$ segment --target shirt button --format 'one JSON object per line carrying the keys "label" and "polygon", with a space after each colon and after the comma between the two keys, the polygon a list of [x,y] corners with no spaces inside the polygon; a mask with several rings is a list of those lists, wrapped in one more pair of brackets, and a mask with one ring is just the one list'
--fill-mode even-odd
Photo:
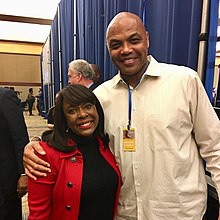
{"label": "shirt button", "polygon": [[72,188],[73,185],[72,182],[68,182],[67,184],[68,188]]}
{"label": "shirt button", "polygon": [[142,185],[138,182],[135,182],[136,187],[137,186],[138,186]]}
{"label": "shirt button", "polygon": [[140,202],[141,204],[142,201],[143,200],[138,198],[138,202]]}
{"label": "shirt button", "polygon": [[75,163],[77,161],[76,157],[72,157],[71,160],[72,163]]}
{"label": "shirt button", "polygon": [[66,210],[71,210],[71,207],[68,205],[66,205]]}

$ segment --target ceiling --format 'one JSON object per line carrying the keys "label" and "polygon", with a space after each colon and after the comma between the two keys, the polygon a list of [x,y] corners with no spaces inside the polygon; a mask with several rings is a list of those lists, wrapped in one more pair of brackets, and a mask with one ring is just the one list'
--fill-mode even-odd
{"label": "ceiling", "polygon": [[0,40],[7,41],[18,41],[25,42],[44,43],[49,34],[51,26],[51,23],[56,13],[57,7],[60,0],[0,0]]}

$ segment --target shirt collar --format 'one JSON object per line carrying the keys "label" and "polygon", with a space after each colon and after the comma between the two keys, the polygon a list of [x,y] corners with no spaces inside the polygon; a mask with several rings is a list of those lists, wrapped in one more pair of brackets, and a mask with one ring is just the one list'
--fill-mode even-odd
{"label": "shirt collar", "polygon": [[[156,59],[152,58],[154,57],[150,55],[148,57],[149,64],[145,72],[142,77],[150,76],[155,77],[161,76],[160,67],[159,69],[159,64],[156,60]],[[121,83],[125,85],[126,86],[127,86],[125,82],[122,78],[120,74],[120,71],[118,71],[117,75],[114,76],[112,80],[113,80],[113,87],[114,87],[119,84]]]}
{"label": "shirt collar", "polygon": [[94,83],[95,82],[91,82],[91,83],[87,85],[87,88],[90,88]]}
{"label": "shirt collar", "polygon": [[149,55],[148,58],[149,64],[144,74],[144,75],[153,76],[157,76],[155,77],[161,76],[161,72],[160,69],[159,64],[153,56]]}

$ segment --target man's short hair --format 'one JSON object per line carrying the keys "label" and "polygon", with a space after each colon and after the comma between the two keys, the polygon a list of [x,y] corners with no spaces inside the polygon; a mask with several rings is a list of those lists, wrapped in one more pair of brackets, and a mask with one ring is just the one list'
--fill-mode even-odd
{"label": "man's short hair", "polygon": [[82,74],[84,78],[93,80],[94,76],[95,78],[95,73],[93,69],[89,63],[85,60],[81,59],[76,59],[78,60],[73,60],[73,61],[69,63],[69,68],[73,71],[74,71],[78,72]]}

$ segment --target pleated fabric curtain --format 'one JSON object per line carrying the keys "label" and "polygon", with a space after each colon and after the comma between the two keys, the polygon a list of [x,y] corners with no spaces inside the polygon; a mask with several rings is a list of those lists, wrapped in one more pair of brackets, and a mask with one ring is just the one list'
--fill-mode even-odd
{"label": "pleated fabric curtain", "polygon": [[[42,50],[40,57],[40,67],[41,81],[41,85],[43,96],[44,97],[44,92],[45,94],[43,83],[43,64],[42,66],[43,60],[43,52]],[[43,97],[43,110],[42,108],[43,112],[46,112],[46,105],[45,100]]]}
{"label": "pleated fabric curtain", "polygon": [[149,53],[153,55],[158,61],[162,62],[171,63],[175,64],[188,66],[196,70],[197,68],[198,52],[199,42],[199,38],[201,22],[202,6],[202,1],[194,0],[178,1],[180,0],[146,0],[143,13],[144,15],[143,17],[146,28],[149,32],[150,44]]}
{"label": "pleated fabric curtain", "polygon": [[[103,1],[99,0],[96,0],[96,7],[94,7],[95,5],[92,6],[92,11],[94,12],[95,10],[95,13],[93,13],[92,24],[92,30],[91,35],[92,33],[92,38],[97,42],[96,45],[94,45],[93,53],[90,60],[91,63],[98,65],[101,71],[101,73],[104,73],[104,63],[105,57],[103,56],[103,52],[106,47],[105,38],[104,19],[104,6]],[[104,74],[101,74],[101,76],[100,80],[103,81],[104,81]],[[96,10],[94,9],[97,8]],[[101,56],[100,54],[101,51]]]}
{"label": "pleated fabric curtain", "polygon": [[84,30],[85,42],[85,52],[84,57],[88,62],[92,62],[93,59],[94,61],[95,56],[95,52],[94,48],[98,46],[96,43],[98,42],[96,41],[95,43],[94,34],[95,30],[98,25],[98,24],[93,23],[93,21],[95,17],[94,15],[98,12],[97,7],[95,11],[93,11],[93,5],[97,6],[97,2],[98,1],[94,0],[92,1],[87,1],[86,4],[84,2],[85,9],[84,18],[85,26]]}
{"label": "pleated fabric curtain", "polygon": [[61,67],[62,83],[62,87],[66,86],[68,82],[68,74],[67,76],[68,70],[68,65],[74,58],[74,0],[63,0],[59,3],[60,23],[60,39]]}
{"label": "pleated fabric curtain", "polygon": [[51,27],[51,59],[52,73],[51,80],[53,96],[61,89],[60,86],[60,79],[61,81],[60,74],[60,70],[59,61],[60,63],[59,56],[59,40],[58,23],[58,14],[57,12],[53,20]]}
{"label": "pleated fabric curtain", "polygon": [[76,14],[76,30],[77,28],[76,35],[76,58],[79,59],[85,59],[85,24],[85,18],[84,14],[86,10],[84,4],[84,0],[76,0],[76,9],[77,7]]}
{"label": "pleated fabric curtain", "polygon": [[[215,64],[216,50],[217,36],[218,20],[219,14],[218,16],[219,0],[212,0],[210,1],[210,5],[209,16],[210,16],[209,23],[208,44],[207,53],[207,61],[205,77],[205,85],[206,91],[209,97],[210,101],[212,100],[213,83],[214,79],[214,72]],[[220,99],[220,97],[217,96],[217,99]],[[220,88],[217,89],[220,90]],[[220,93],[219,91],[218,94]]]}
{"label": "pleated fabric curtain", "polygon": [[41,55],[41,68],[42,86],[43,91],[44,105],[44,110],[47,114],[47,112],[50,106],[49,103],[49,99],[50,95],[49,90],[48,91],[50,81],[51,73],[51,64],[50,59],[51,61],[50,52],[50,46],[51,48],[50,41],[50,35],[49,35],[43,47]]}
{"label": "pleated fabric curtain", "polygon": [[[104,59],[103,54],[104,46],[104,34],[103,17],[104,19],[103,12],[103,0],[95,0],[91,1],[83,0],[78,0],[77,3],[77,58],[84,59],[91,63],[97,64],[103,74]],[[102,74],[101,78],[103,81],[103,76]]]}
{"label": "pleated fabric curtain", "polygon": [[50,74],[49,72],[47,87],[48,85],[48,104],[50,108],[52,106],[54,102],[53,101],[55,96],[54,87],[54,83],[55,85],[54,80],[55,75],[54,72],[54,51],[53,53],[54,48],[53,44],[54,44],[53,42],[54,38],[53,40],[52,30],[52,26],[51,29],[49,36],[50,50]]}
{"label": "pleated fabric curtain", "polygon": [[[196,70],[197,66],[200,27],[201,23],[202,5],[202,1],[192,0],[188,1],[168,0],[122,0],[118,1],[114,0],[95,0],[91,1],[83,0],[76,0],[76,12],[76,58],[86,59],[88,62],[97,64],[102,72],[102,80],[105,81],[111,78],[118,72],[112,64],[109,55],[106,45],[105,37],[107,25],[110,21],[118,12],[127,11],[138,14],[143,20],[150,36],[150,44],[149,53],[156,57],[158,61],[188,66]],[[52,25],[52,33],[53,39],[52,43],[53,47],[53,58],[52,62],[54,75],[54,87],[61,80],[64,86],[67,82],[67,77],[66,79],[68,64],[73,58],[74,49],[73,40],[74,18],[74,8],[73,4],[74,0],[61,0],[60,5],[61,57],[62,80],[58,73],[59,69],[58,54],[59,46],[57,25],[58,19],[56,15]]]}

